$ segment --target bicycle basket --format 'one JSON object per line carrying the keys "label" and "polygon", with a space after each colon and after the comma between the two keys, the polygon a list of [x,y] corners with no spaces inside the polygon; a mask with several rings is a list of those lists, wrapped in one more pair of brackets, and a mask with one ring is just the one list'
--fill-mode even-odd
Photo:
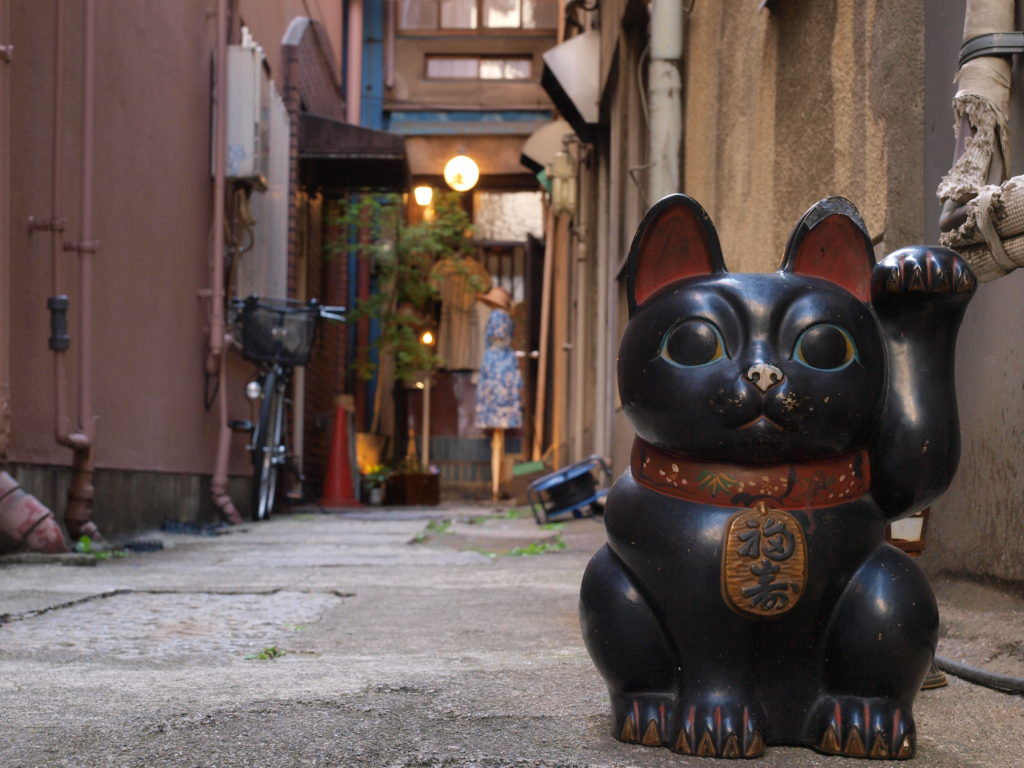
{"label": "bicycle basket", "polygon": [[319,313],[318,308],[305,306],[290,306],[261,299],[257,301],[245,301],[242,312],[242,354],[245,359],[255,362],[276,362],[289,366],[305,366],[311,357]]}

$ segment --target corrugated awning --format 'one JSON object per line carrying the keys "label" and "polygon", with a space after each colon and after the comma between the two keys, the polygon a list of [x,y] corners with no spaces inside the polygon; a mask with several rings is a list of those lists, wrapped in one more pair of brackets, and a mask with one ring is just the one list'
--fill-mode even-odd
{"label": "corrugated awning", "polygon": [[305,112],[300,115],[299,157],[301,172],[306,183],[315,188],[342,188],[365,187],[393,189],[407,189],[409,179],[409,171],[404,138],[394,134],[370,129]]}

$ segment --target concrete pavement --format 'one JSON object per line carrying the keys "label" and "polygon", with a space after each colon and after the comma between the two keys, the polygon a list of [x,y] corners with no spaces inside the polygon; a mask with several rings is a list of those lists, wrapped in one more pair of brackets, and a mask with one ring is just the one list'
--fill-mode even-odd
{"label": "concrete pavement", "polygon": [[[509,518],[490,506],[323,514],[313,509],[237,527],[218,537],[153,532],[166,549],[74,567],[0,559],[0,766],[18,766],[232,766],[560,767],[709,765],[708,761],[620,743],[611,737],[604,687],[581,643],[576,615],[579,580],[587,561],[604,539],[599,521],[571,521],[560,531],[539,531],[531,518]],[[919,766],[959,768],[1022,765],[1024,699],[953,680],[947,688],[922,693],[918,700]],[[1003,673],[1024,676],[1024,600],[1018,592],[939,576],[934,579],[944,619],[940,653]],[[850,766],[856,763],[799,749],[770,747],[760,763],[767,766]]]}

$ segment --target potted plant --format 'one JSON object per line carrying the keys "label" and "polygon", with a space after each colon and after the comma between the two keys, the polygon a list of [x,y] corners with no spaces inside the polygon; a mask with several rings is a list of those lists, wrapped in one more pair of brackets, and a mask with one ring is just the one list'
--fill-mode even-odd
{"label": "potted plant", "polygon": [[377,464],[368,468],[368,472],[361,474],[361,484],[363,492],[364,500],[367,504],[375,506],[382,504],[384,496],[384,487],[391,474],[387,467],[381,464]]}
{"label": "potted plant", "polygon": [[[358,231],[357,242],[334,244],[334,251],[346,250],[372,262],[376,288],[370,296],[359,299],[347,318],[351,322],[372,319],[379,331],[374,343],[379,355],[362,355],[353,362],[354,373],[367,380],[384,372],[385,381],[377,381],[377,393],[389,390],[392,381],[404,382],[407,387],[418,381],[427,381],[441,362],[432,344],[423,340],[423,331],[433,329],[439,291],[431,280],[431,270],[438,261],[449,258],[460,264],[460,257],[473,251],[470,216],[464,210],[459,193],[445,192],[435,196],[434,216],[411,226],[403,223],[404,209],[399,195],[365,195],[350,203],[338,223],[342,232]],[[422,470],[417,463],[403,460],[389,476],[386,495],[388,504],[437,504],[439,496],[439,473]],[[473,291],[482,292],[487,288],[471,269],[466,269],[466,278]],[[401,449],[408,443],[401,435],[392,435],[391,445]],[[379,394],[371,428],[374,432],[378,423]],[[383,360],[391,361],[392,365],[382,368]]]}

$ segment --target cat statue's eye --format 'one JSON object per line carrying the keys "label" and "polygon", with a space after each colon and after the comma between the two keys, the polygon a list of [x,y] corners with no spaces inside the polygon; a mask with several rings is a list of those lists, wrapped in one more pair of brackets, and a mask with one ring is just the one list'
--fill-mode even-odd
{"label": "cat statue's eye", "polygon": [[805,329],[796,341],[793,351],[793,359],[805,366],[816,370],[829,371],[841,370],[858,358],[857,347],[848,331],[836,325],[830,324],[818,324]]}
{"label": "cat statue's eye", "polygon": [[718,328],[713,323],[698,319],[691,319],[676,325],[665,334],[659,354],[661,358],[678,367],[691,368],[710,364],[726,356],[725,346]]}

